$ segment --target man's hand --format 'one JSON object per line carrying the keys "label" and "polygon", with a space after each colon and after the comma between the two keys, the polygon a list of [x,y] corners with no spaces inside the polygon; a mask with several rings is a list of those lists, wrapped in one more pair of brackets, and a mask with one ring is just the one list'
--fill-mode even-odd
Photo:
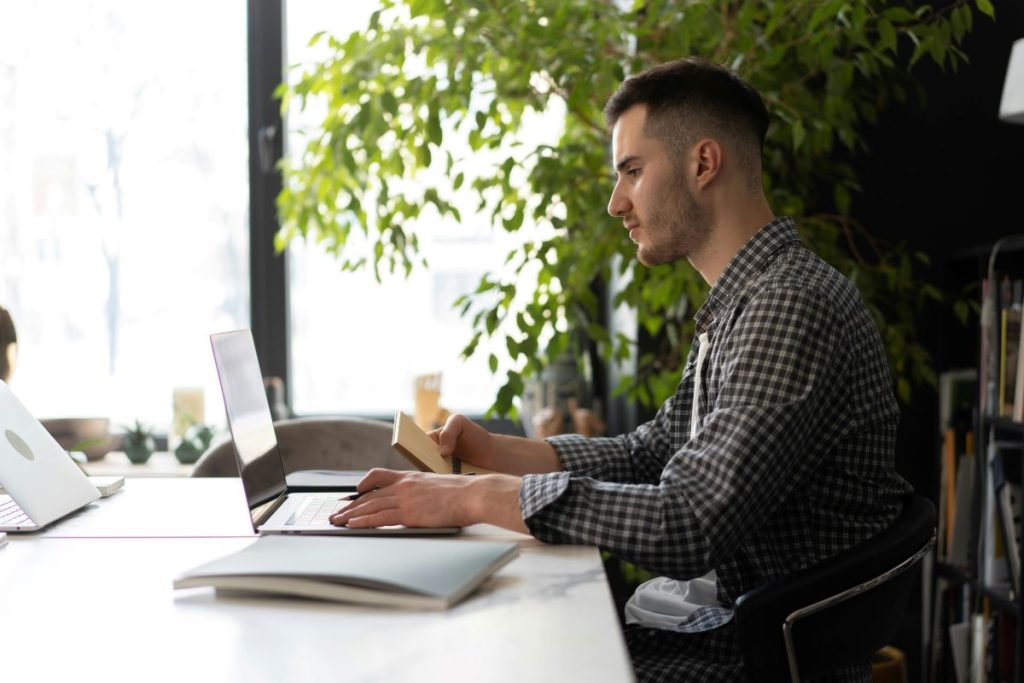
{"label": "man's hand", "polygon": [[476,523],[486,522],[524,533],[530,533],[523,521],[518,497],[520,481],[518,477],[503,475],[462,476],[372,469],[357,486],[358,499],[330,517],[331,524],[356,528],[367,528],[401,524],[410,527],[427,527],[466,526]]}
{"label": "man's hand", "polygon": [[562,465],[553,447],[549,443],[509,435],[493,434],[463,415],[455,414],[450,417],[442,428],[430,431],[427,435],[438,444],[443,457],[448,458],[454,456],[467,463],[492,471],[518,475],[561,471]]}
{"label": "man's hand", "polygon": [[492,434],[479,425],[463,415],[456,414],[449,417],[443,427],[430,431],[427,435],[439,445],[442,457],[449,459],[454,456],[466,462],[493,470],[499,469],[495,450],[495,440]]}

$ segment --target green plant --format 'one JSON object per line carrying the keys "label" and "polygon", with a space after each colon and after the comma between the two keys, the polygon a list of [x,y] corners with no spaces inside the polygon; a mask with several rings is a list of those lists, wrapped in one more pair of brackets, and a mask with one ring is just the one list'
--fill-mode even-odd
{"label": "green plant", "polygon": [[[482,3],[478,0],[386,0],[365,29],[342,38],[320,33],[311,40],[325,42],[332,54],[278,90],[284,109],[315,101],[326,105],[323,120],[293,164],[283,164],[285,186],[277,201],[283,226],[276,239],[279,250],[300,236],[336,255],[343,269],[410,270],[419,261],[416,219],[426,214],[461,223],[458,198],[468,191],[497,227],[514,233],[530,226],[530,238],[508,254],[508,272],[484,276],[475,292],[455,301],[462,315],[472,317],[475,331],[463,354],[475,354],[482,337],[504,338],[510,367],[492,409],[509,414],[524,382],[559,354],[592,339],[604,360],[618,361],[638,352],[635,341],[605,325],[597,289],[605,283],[626,280],[614,293],[614,304],[635,307],[642,330],[654,341],[638,357],[639,372],[618,388],[652,407],[672,393],[692,335],[692,314],[707,292],[698,274],[686,266],[640,267],[623,232],[604,212],[612,182],[601,107],[626,74],[681,56],[699,54],[735,69],[764,95],[772,115],[764,154],[766,190],[776,213],[796,216],[806,242],[857,283],[884,335],[901,398],[908,401],[913,384],[936,382],[929,355],[915,335],[914,316],[924,302],[943,298],[935,286],[919,283],[916,266],[927,259],[899,244],[880,244],[853,216],[854,199],[860,190],[850,159],[866,150],[861,133],[888,106],[924,95],[909,73],[923,57],[953,69],[967,58],[958,46],[971,29],[976,10],[993,17],[990,0],[962,0],[937,8],[912,2],[822,0],[783,2],[638,1],[625,10],[612,0],[535,0]],[[524,144],[530,112],[561,111],[561,130],[554,142]],[[355,252],[346,244],[354,229],[370,236],[371,251]],[[485,153],[497,157],[493,165],[470,176],[471,162]],[[424,181],[426,168],[443,173],[444,182]],[[500,359],[490,356],[492,372]]]}
{"label": "green plant", "polygon": [[177,460],[183,464],[191,464],[197,461],[210,445],[214,435],[212,428],[203,424],[194,424],[188,428],[181,441],[175,448],[174,453]]}
{"label": "green plant", "polygon": [[122,444],[122,449],[130,461],[134,464],[143,464],[151,457],[156,447],[152,428],[144,424],[136,418],[132,426],[125,428]]}

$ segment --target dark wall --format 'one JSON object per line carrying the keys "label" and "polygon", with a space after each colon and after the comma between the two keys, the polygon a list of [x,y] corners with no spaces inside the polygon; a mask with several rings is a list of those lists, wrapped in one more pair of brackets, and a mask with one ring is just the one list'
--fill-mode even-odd
{"label": "dark wall", "polygon": [[[999,2],[996,7],[996,22],[976,13],[974,29],[963,45],[969,61],[956,71],[940,69],[924,58],[913,72],[928,94],[924,104],[913,102],[883,111],[878,125],[865,133],[869,152],[855,161],[864,193],[854,204],[854,213],[878,236],[894,242],[904,241],[912,248],[929,254],[932,266],[920,275],[954,292],[976,277],[978,259],[967,254],[971,248],[992,243],[1003,235],[1024,231],[1024,126],[1000,122],[997,113],[1012,42],[1024,36],[1024,5],[1018,2]],[[918,389],[912,405],[904,412],[897,468],[920,489],[931,494],[937,485],[937,397],[932,389]],[[918,326],[939,370],[975,363],[976,332],[957,323],[947,307],[933,306],[923,312]]]}

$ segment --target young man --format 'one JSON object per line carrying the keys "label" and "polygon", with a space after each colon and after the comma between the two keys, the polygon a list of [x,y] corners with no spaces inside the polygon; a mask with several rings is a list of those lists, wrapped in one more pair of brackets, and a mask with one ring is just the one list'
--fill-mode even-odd
{"label": "young man", "polygon": [[[456,477],[374,470],[358,486],[369,493],[337,515],[334,522],[354,526],[393,524],[424,526],[488,522],[529,533],[546,542],[592,544],[663,576],[641,586],[626,606],[626,637],[639,681],[732,681],[744,678],[731,621],[733,600],[747,591],[822,560],[881,531],[895,519],[908,486],[892,469],[898,410],[881,338],[858,292],[846,279],[801,245],[792,220],[773,215],[762,190],[761,150],[769,118],[759,94],[731,72],[700,59],[685,59],[659,66],[626,80],[605,106],[617,179],[607,210],[622,221],[642,263],[652,267],[685,258],[711,286],[707,300],[695,315],[696,337],[678,389],[652,420],[631,433],[613,438],[554,437],[542,442],[490,434],[462,416],[454,416],[435,435],[444,453],[505,474],[473,477]],[[832,680],[867,680],[866,663],[835,672]]]}

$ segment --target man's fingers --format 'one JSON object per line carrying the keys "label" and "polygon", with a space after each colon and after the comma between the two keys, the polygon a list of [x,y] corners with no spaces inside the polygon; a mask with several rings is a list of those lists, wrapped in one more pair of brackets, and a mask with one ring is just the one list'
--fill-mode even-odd
{"label": "man's fingers", "polygon": [[377,488],[382,488],[392,484],[403,476],[403,472],[379,468],[375,468],[370,470],[357,485],[357,491],[361,494],[366,494]]}
{"label": "man's fingers", "polygon": [[369,528],[394,525],[401,524],[399,510],[389,509],[374,513],[352,518],[347,522],[347,526],[351,528]]}
{"label": "man's fingers", "polygon": [[441,455],[444,457],[449,457],[453,454],[457,442],[462,430],[462,415],[452,415],[448,419],[443,427],[437,431],[437,441],[440,448]]}
{"label": "man's fingers", "polygon": [[377,493],[372,493],[360,498],[358,501],[354,501],[344,508],[332,514],[329,518],[332,524],[346,524],[351,518],[368,514],[395,506],[394,498],[390,496],[382,497]]}

